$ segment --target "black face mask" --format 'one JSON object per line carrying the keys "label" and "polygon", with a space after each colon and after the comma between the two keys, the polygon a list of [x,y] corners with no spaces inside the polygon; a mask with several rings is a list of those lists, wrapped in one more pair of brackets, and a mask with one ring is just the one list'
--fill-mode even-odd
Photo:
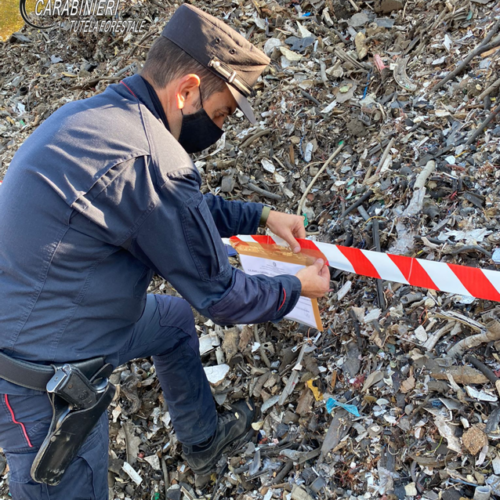
{"label": "black face mask", "polygon": [[181,112],[183,116],[180,135],[178,141],[188,154],[195,153],[202,151],[217,142],[223,134],[223,130],[216,125],[203,108],[203,103],[200,90],[201,109],[192,114],[185,115]]}

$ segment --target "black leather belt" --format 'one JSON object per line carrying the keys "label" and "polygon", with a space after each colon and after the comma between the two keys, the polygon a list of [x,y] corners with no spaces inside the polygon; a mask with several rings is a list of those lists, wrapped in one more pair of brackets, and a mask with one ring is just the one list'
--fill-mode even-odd
{"label": "black leather belt", "polygon": [[[14,384],[34,390],[46,392],[46,387],[48,382],[55,375],[55,367],[62,365],[63,363],[48,365],[43,365],[12,358],[8,356],[0,351],[0,377]],[[77,368],[89,379],[104,365],[104,357],[99,357],[88,360],[71,363],[71,365]]]}

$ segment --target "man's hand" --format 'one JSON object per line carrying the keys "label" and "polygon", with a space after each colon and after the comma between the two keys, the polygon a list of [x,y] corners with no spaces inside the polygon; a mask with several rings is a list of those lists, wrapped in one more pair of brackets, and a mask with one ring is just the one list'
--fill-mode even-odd
{"label": "man's hand", "polygon": [[305,238],[306,234],[304,226],[304,218],[301,216],[293,215],[275,211],[271,211],[269,214],[266,225],[272,232],[286,241],[292,249],[294,253],[300,252],[300,246],[295,238]]}
{"label": "man's hand", "polygon": [[330,277],[330,273],[328,268],[322,259],[317,259],[315,263],[312,265],[300,270],[296,275],[299,280],[301,281],[302,287],[301,295],[309,298],[319,298],[325,295],[329,291]]}

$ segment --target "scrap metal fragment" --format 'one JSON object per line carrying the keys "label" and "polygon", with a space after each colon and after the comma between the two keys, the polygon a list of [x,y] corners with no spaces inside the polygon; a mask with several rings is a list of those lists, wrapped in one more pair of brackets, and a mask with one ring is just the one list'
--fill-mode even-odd
{"label": "scrap metal fragment", "polygon": [[279,399],[279,405],[283,405],[288,396],[292,393],[294,389],[298,382],[299,376],[300,375],[299,371],[293,370],[292,370],[287,383],[284,390]]}
{"label": "scrap metal fragment", "polygon": [[435,379],[440,380],[447,380],[447,374],[451,374],[456,382],[460,384],[483,384],[488,382],[488,380],[482,373],[475,369],[471,367],[467,366],[460,366],[456,367],[448,368],[445,373],[443,370],[431,372],[431,376]]}
{"label": "scrap metal fragment", "polygon": [[321,463],[328,452],[335,448],[346,435],[351,426],[351,417],[347,411],[340,409],[334,416],[328,430],[321,448],[320,456],[318,460]]}
{"label": "scrap metal fragment", "polygon": [[406,73],[406,69],[409,57],[404,58],[400,58],[396,63],[395,67],[393,71],[396,83],[404,89],[414,93],[418,89],[417,85],[412,82],[408,77]]}

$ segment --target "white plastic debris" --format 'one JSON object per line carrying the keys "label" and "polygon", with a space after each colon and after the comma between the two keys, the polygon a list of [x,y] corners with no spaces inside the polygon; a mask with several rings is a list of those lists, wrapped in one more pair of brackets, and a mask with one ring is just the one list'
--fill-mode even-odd
{"label": "white plastic debris", "polygon": [[424,199],[426,193],[426,189],[425,187],[415,190],[411,200],[403,215],[408,217],[414,216],[418,214],[422,211],[423,207]]}
{"label": "white plastic debris", "polygon": [[477,390],[474,388],[470,386],[466,386],[466,390],[468,394],[471,398],[473,398],[477,399],[481,401],[495,402],[498,401],[498,397],[481,390]]}
{"label": "white plastic debris", "polygon": [[254,353],[256,352],[260,349],[261,345],[259,342],[254,342],[252,345],[252,353]]}
{"label": "white plastic debris", "polygon": [[440,65],[444,63],[445,63],[447,56],[443,56],[443,57],[437,59],[432,62],[432,65]]}
{"label": "white plastic debris", "polygon": [[274,174],[274,180],[276,183],[283,184],[285,181],[286,183],[286,178],[282,175],[276,172]]}
{"label": "white plastic debris", "polygon": [[263,499],[264,500],[271,500],[273,496],[274,492],[273,488],[269,489]]}
{"label": "white plastic debris", "polygon": [[347,281],[337,293],[337,300],[340,301],[345,297],[350,290],[352,286],[352,282],[351,281]]}
{"label": "white plastic debris", "polygon": [[423,342],[427,341],[428,337],[427,333],[424,327],[420,325],[415,331],[415,336],[419,341]]}
{"label": "white plastic debris", "polygon": [[441,436],[447,440],[447,445],[449,449],[454,451],[460,454],[462,451],[459,439],[455,436],[454,432],[454,428],[449,425],[441,415],[437,415],[435,419],[435,423]]}
{"label": "white plastic debris", "polygon": [[297,23],[298,27],[301,38],[313,37],[312,36],[314,35],[302,25],[298,22]]}
{"label": "white plastic debris", "polygon": [[143,479],[142,478],[128,462],[124,462],[122,468],[127,475],[138,485],[140,485]]}
{"label": "white plastic debris", "polygon": [[210,384],[217,386],[223,381],[230,369],[229,365],[225,364],[215,365],[217,366],[204,367],[205,373]]}
{"label": "white plastic debris", "polygon": [[264,169],[265,170],[271,173],[274,173],[276,169],[273,163],[270,161],[266,159],[262,159],[261,162],[262,165]]}
{"label": "white plastic debris", "polygon": [[493,489],[489,486],[480,486],[476,487],[473,499],[476,500],[489,500],[491,496],[492,490]]}
{"label": "white plastic debris", "polygon": [[310,162],[312,158],[312,154],[314,150],[314,145],[312,142],[308,142],[306,145],[304,152],[304,159],[306,162]]}
{"label": "white plastic debris", "polygon": [[220,340],[218,336],[214,333],[210,334],[204,335],[199,338],[200,350],[200,355],[203,355],[211,351],[216,347],[220,345]]}
{"label": "white plastic debris", "polygon": [[157,454],[153,454],[155,455],[148,456],[143,459],[148,462],[155,470],[160,470],[161,467],[159,458]]}
{"label": "white plastic debris", "polygon": [[332,102],[322,110],[321,109],[321,113],[326,114],[330,113],[336,106],[337,104],[336,100],[335,100]]}
{"label": "white plastic debris", "polygon": [[278,38],[271,38],[266,41],[266,42],[264,46],[264,51],[266,55],[271,55],[275,48],[281,47],[282,43]]}
{"label": "white plastic debris", "polygon": [[483,241],[485,237],[489,235],[493,231],[490,231],[485,228],[479,228],[467,231],[457,230],[449,230],[445,233],[440,233],[437,239],[444,241],[448,238],[453,237],[457,240],[464,240],[468,244],[475,244]]}
{"label": "white plastic debris", "polygon": [[264,402],[261,407],[261,412],[264,413],[270,408],[275,405],[278,401],[280,397],[281,396],[277,395],[271,397]]}
{"label": "white plastic debris", "polygon": [[500,456],[497,456],[492,462],[492,463],[494,474],[499,475],[500,475]]}
{"label": "white plastic debris", "polygon": [[414,189],[420,189],[424,187],[426,182],[429,177],[434,171],[436,167],[436,162],[432,160],[428,162],[427,163],[424,169],[418,175],[414,185]]}
{"label": "white plastic debris", "polygon": [[406,496],[408,496],[412,497],[417,496],[418,492],[417,491],[416,486],[414,482],[410,483],[405,486],[405,490]]}
{"label": "white plastic debris", "polygon": [[448,52],[452,51],[451,50],[452,43],[453,43],[451,39],[448,34],[445,34],[444,40],[443,44]]}
{"label": "white plastic debris", "polygon": [[366,324],[372,321],[377,320],[380,316],[382,311],[381,310],[381,309],[376,308],[374,309],[373,309],[365,316],[363,320],[365,324]]}
{"label": "white plastic debris", "polygon": [[500,263],[500,248],[496,248],[493,253],[492,256],[492,258],[493,262],[498,263]]}
{"label": "white plastic debris", "polygon": [[257,14],[258,13],[254,13],[253,20],[256,26],[261,30],[265,30],[266,28],[266,23],[265,19],[260,18]]}

